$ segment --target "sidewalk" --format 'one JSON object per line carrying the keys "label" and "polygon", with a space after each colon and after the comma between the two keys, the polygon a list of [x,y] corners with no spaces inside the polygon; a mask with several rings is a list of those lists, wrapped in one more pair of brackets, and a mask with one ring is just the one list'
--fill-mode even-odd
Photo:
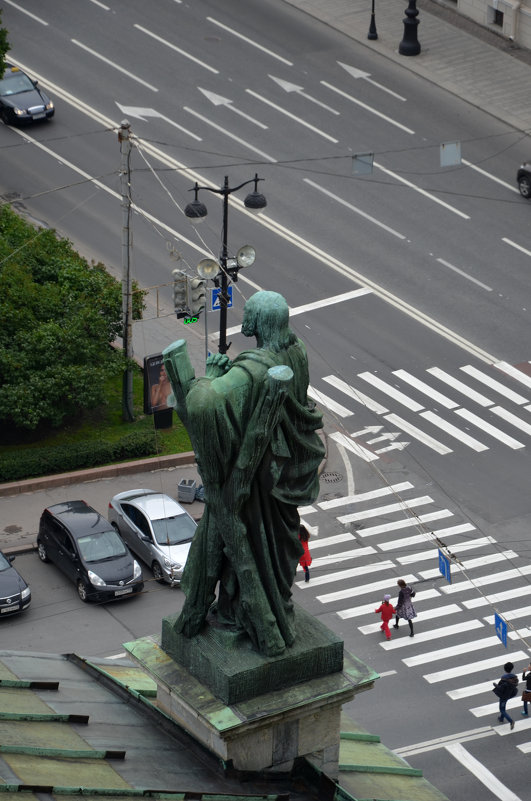
{"label": "sidewalk", "polygon": [[[283,0],[345,34],[352,39],[408,69],[519,130],[531,133],[531,51],[518,49],[505,39],[430,0],[418,0],[418,38],[422,50],[418,56],[401,56],[397,51],[404,32],[403,21],[408,4],[407,0],[375,0],[375,17],[378,40],[367,40],[370,21],[371,3],[366,0]],[[356,66],[354,53],[351,66]]]}

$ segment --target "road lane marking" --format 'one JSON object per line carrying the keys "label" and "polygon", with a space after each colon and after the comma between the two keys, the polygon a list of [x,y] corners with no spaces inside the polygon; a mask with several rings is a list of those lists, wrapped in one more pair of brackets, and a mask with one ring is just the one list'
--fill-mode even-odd
{"label": "road lane marking", "polygon": [[[419,544],[424,544],[431,541],[445,540],[449,537],[475,530],[474,526],[470,524],[461,524],[437,530],[426,531],[425,533],[408,537],[385,542],[376,546],[382,551],[394,550],[400,550]],[[434,513],[417,518],[417,522],[426,522],[443,517],[452,516],[452,513],[445,509]],[[424,520],[421,518],[429,518],[429,520]]]}
{"label": "road lane marking", "polygon": [[[513,241],[508,239],[504,237],[503,236],[502,241],[523,253],[528,256],[531,256],[531,251],[527,249]],[[519,190],[514,190],[517,191]]]}
{"label": "road lane marking", "polygon": [[408,422],[396,414],[385,415],[385,419],[390,422],[393,427],[397,427],[404,431],[410,436],[440,454],[444,455],[452,452],[452,449],[446,446],[423,431]]}
{"label": "road lane marking", "polygon": [[514,793],[497,779],[497,777],[463,747],[461,743],[453,743],[445,745],[445,749],[484,785],[490,792],[498,797],[502,801],[522,801],[522,799]]}
{"label": "road lane marking", "polygon": [[437,258],[436,261],[444,266],[445,266],[468,280],[476,284],[487,291],[492,292],[492,288],[480,281],[474,277],[455,266],[445,260],[441,258]]}
{"label": "road lane marking", "polygon": [[11,0],[4,0],[5,3],[15,8],[19,11],[25,14],[34,20],[38,22],[44,26],[48,26],[49,23],[29,11]]}
{"label": "road lane marking", "polygon": [[369,410],[378,414],[384,414],[388,412],[388,409],[345,382],[334,375],[326,376],[321,379],[339,390],[348,395],[348,397],[356,401]]}
{"label": "road lane marking", "polygon": [[446,747],[450,742],[466,742],[494,735],[495,733],[491,726],[488,726],[435,739],[396,749],[394,749],[394,753],[405,758],[419,754]]}
{"label": "road lane marking", "polygon": [[[434,520],[443,518],[453,516],[453,513],[445,509],[423,515],[417,515],[383,524],[367,528],[357,531],[357,536],[363,538],[403,528],[421,525]],[[429,531],[419,536],[425,541],[429,535]],[[377,546],[381,549],[386,550],[388,542]],[[393,547],[400,541],[396,540],[393,543]]]}
{"label": "road lane marking", "polygon": [[528,399],[515,392],[488,375],[471,365],[465,365],[458,368],[461,370],[500,394],[509,400],[517,404],[521,405],[529,402]]}
{"label": "road lane marking", "polygon": [[517,449],[525,447],[524,444],[507,435],[502,431],[481,418],[474,413],[466,409],[463,408],[455,410],[456,414],[465,419],[504,444],[513,449]]}
{"label": "road lane marking", "polygon": [[291,119],[331,142],[337,144],[338,140],[320,129],[314,126],[292,113],[254,91],[254,90],[248,89],[244,90],[253,97],[255,98]]}
{"label": "road lane marking", "polygon": [[[317,600],[324,604],[343,600],[348,598],[357,597],[369,593],[373,595],[378,593],[382,590],[389,590],[394,591],[393,588],[397,586],[393,576],[386,579],[333,592],[317,596]],[[416,581],[416,576],[413,574],[409,574],[402,577],[409,584]],[[374,601],[370,607],[374,613]]]}
{"label": "road lane marking", "polygon": [[404,647],[410,647],[415,646],[420,642],[430,642],[436,639],[462,633],[483,627],[483,623],[479,620],[475,619],[473,620],[465,621],[455,624],[416,633],[414,638],[404,637],[400,639],[394,639],[388,642],[381,642],[380,645],[384,650],[395,650]]}
{"label": "road lane marking", "polygon": [[456,439],[465,445],[478,452],[484,451],[489,449],[488,447],[473,437],[442,418],[433,412],[429,411],[424,411],[419,415],[429,422],[443,430],[448,434]]}
{"label": "road lane marking", "polygon": [[[422,677],[429,683],[438,683],[449,679],[460,678],[471,673],[482,672],[491,669],[498,669],[500,665],[501,660],[505,659],[514,663],[525,661],[529,665],[529,654],[523,651],[507,652],[501,656],[499,654],[494,657],[466,664],[453,667],[442,671],[438,671],[430,674],[426,674]],[[501,643],[496,636],[497,643]]]}
{"label": "road lane marking", "polygon": [[422,189],[411,182],[392,171],[375,162],[374,161],[373,165],[399,182],[405,185],[424,196],[464,219],[469,220],[470,216],[466,214],[430,193]]}
{"label": "road lane marking", "polygon": [[424,407],[403,393],[374,374],[367,371],[368,372],[359,373],[358,377],[370,384],[381,392],[389,396],[394,400],[409,409],[415,412],[421,411]]}
{"label": "road lane marking", "polygon": [[468,399],[473,401],[484,407],[492,406],[495,403],[485,396],[469,387],[469,386],[462,382],[445,371],[437,367],[427,368],[427,372],[444,382],[456,390],[464,394]]}
{"label": "road lane marking", "polygon": [[433,499],[429,496],[419,496],[419,497],[361,511],[339,516],[336,519],[341,523],[347,523],[356,522],[370,518],[384,516],[396,512],[402,512],[406,513],[410,510],[422,505],[433,503]]}
{"label": "road lane marking", "polygon": [[292,62],[256,42],[217,20],[211,17],[207,17],[208,21],[247,43],[248,44],[256,48],[289,66],[293,66]]}
{"label": "road lane marking", "polygon": [[[354,617],[365,616],[374,613],[375,605],[374,602],[362,605],[338,611],[337,614],[341,619],[350,619]],[[431,590],[417,592],[415,597],[417,601],[426,600],[436,598],[440,598],[440,593],[434,589],[429,589]],[[383,587],[388,586],[384,584]]]}
{"label": "road lane marking", "polygon": [[335,441],[337,445],[353,453],[364,461],[369,462],[377,460],[379,457],[342,433],[340,432],[335,432],[329,437]]}
{"label": "road lane marking", "polygon": [[315,389],[313,386],[309,385],[307,392],[308,396],[314,400],[319,406],[323,406],[336,415],[343,418],[353,415],[355,413],[335,401],[328,396]]}
{"label": "road lane marking", "polygon": [[316,504],[323,510],[327,510],[354,503],[359,503],[372,500],[391,494],[395,494],[410,489],[414,489],[414,485],[407,481],[396,484],[384,486],[373,490],[333,499]]}
{"label": "road lane marking", "polygon": [[138,24],[134,24],[134,28],[153,38],[156,41],[162,44],[209,71],[216,74],[220,74],[218,70],[183,50],[177,46],[146,28]]}
{"label": "road lane marking", "polygon": [[[392,569],[395,567],[391,559],[386,561],[363,565],[358,567],[351,568],[315,577],[312,576],[311,586],[319,586],[350,578],[366,575],[372,573],[377,573]],[[302,581],[298,584],[304,589],[310,589],[309,582]],[[388,582],[391,583],[393,579],[389,579]]]}
{"label": "road lane marking", "polygon": [[[451,614],[462,612],[461,607],[456,604],[450,604],[443,606],[438,606],[428,610],[419,611],[414,621],[424,620],[429,621],[438,617],[445,617]],[[361,634],[377,633],[381,624],[379,620],[378,622],[357,627]],[[391,642],[399,642],[404,644],[413,646],[415,644],[409,637],[398,640],[394,640]],[[415,636],[415,642],[419,641],[421,636],[418,632]],[[408,630],[404,621],[403,627],[406,632]]]}
{"label": "road lane marking", "polygon": [[327,88],[360,107],[384,120],[394,126],[409,134],[413,134],[416,132],[411,129],[386,115],[335,86],[325,81],[321,80],[320,83]]}
{"label": "road lane marking", "polygon": [[159,92],[158,88],[130,72],[130,71],[119,65],[76,39],[71,39],[71,42],[90,54],[128,77],[144,86],[154,92]]}
{"label": "road lane marking", "polygon": [[531,574],[531,565],[528,565],[501,572],[494,573],[471,580],[453,583],[449,585],[442,586],[440,590],[446,594],[452,594],[464,590],[473,589],[495,583],[521,578]]}
{"label": "road lane marking", "polygon": [[184,105],[183,110],[191,114],[213,128],[227,136],[263,158],[271,163],[275,163],[276,159],[255,147],[243,139],[228,131],[226,127],[217,124],[207,117]]}
{"label": "road lane marking", "polygon": [[[496,544],[495,537],[485,536],[465,541],[461,541],[451,549],[457,556],[466,551],[472,550],[492,544]],[[433,548],[421,552],[415,551],[403,557],[398,557],[397,562],[403,565],[414,563],[417,561],[423,561],[430,560],[437,561],[439,548]]]}
{"label": "road lane marking", "polygon": [[421,380],[402,369],[393,371],[393,374],[403,381],[409,384],[419,391],[427,395],[432,402],[438,403],[449,409],[457,408],[460,405]]}

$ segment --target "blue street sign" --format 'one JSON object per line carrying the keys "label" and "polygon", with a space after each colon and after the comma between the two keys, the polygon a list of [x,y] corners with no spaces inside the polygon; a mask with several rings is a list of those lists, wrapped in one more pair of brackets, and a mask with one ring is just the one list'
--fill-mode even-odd
{"label": "blue street sign", "polygon": [[[213,288],[211,291],[211,307],[212,311],[216,310],[220,310],[221,306],[220,300],[221,288]],[[233,289],[232,285],[227,286],[227,291],[229,299],[227,304],[227,308],[232,307]]]}
{"label": "blue street sign", "polygon": [[449,558],[440,550],[438,551],[439,559],[439,569],[440,573],[444,576],[449,583],[451,583],[451,567]]}
{"label": "blue street sign", "polygon": [[507,647],[507,623],[500,615],[496,613],[495,616],[495,626],[496,634],[503,644],[506,649]]}

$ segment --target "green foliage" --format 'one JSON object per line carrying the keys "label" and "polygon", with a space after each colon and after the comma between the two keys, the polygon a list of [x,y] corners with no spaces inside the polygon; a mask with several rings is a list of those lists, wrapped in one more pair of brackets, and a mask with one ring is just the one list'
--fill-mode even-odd
{"label": "green foliage", "polygon": [[[67,418],[100,405],[105,401],[105,383],[110,376],[117,376],[123,369],[123,355],[110,346],[121,332],[122,307],[120,282],[113,278],[100,263],[91,265],[75,251],[68,240],[58,238],[53,230],[36,229],[14,213],[8,205],[0,208],[0,387],[0,427],[34,430],[42,424],[58,426]],[[134,291],[134,318],[140,318],[143,306],[143,292]]]}
{"label": "green foliage", "polygon": [[[4,72],[5,66],[5,56],[7,52],[10,48],[7,38],[7,29],[0,27],[0,76],[2,76]],[[0,24],[1,20],[2,11],[0,8]]]}

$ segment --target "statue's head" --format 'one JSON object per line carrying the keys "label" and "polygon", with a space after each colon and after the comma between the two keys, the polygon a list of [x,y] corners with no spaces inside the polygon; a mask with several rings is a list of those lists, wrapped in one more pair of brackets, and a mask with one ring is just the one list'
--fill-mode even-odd
{"label": "statue's head", "polygon": [[273,291],[258,291],[248,299],[245,305],[242,326],[242,333],[248,337],[256,336],[259,347],[263,347],[278,351],[292,344],[297,339],[289,327],[289,307],[283,296]]}

